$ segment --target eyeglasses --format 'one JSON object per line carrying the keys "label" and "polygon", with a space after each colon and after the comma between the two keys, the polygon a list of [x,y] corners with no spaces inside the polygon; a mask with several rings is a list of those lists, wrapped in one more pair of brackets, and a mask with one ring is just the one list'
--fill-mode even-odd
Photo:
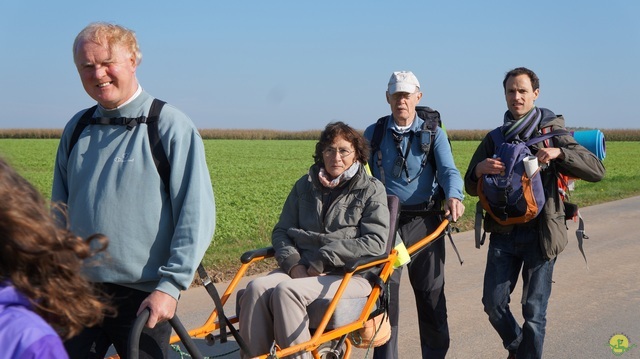
{"label": "eyeglasses", "polygon": [[355,151],[344,149],[337,149],[329,147],[329,148],[324,149],[322,152],[325,157],[333,157],[338,153],[341,158],[344,158],[348,156],[354,152]]}

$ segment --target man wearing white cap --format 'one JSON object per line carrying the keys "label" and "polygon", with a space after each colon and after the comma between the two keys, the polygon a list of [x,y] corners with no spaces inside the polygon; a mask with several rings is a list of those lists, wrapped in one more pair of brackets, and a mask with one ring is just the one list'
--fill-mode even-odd
{"label": "man wearing white cap", "polygon": [[[400,71],[392,74],[388,84],[386,98],[392,113],[366,129],[364,135],[373,146],[369,163],[373,175],[384,183],[388,193],[399,197],[402,205],[398,232],[407,247],[434,231],[440,222],[441,209],[455,221],[464,214],[463,195],[463,181],[454,161],[446,132],[437,126],[432,127],[433,136],[423,130],[424,119],[417,115],[416,108],[422,97],[419,81],[411,71]],[[415,296],[420,332],[420,339],[423,358],[444,358],[450,344],[444,287],[445,242],[441,237],[413,257],[408,265],[409,275]],[[398,358],[397,338],[399,309],[398,304],[399,288],[402,266],[394,271],[390,280],[390,299],[389,311],[392,333],[390,342],[375,349],[374,358]]]}

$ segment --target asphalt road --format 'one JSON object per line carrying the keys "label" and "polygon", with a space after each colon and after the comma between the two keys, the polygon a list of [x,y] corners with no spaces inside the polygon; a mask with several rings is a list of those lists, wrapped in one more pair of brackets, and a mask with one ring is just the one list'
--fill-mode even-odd
{"label": "asphalt road", "polygon": [[[569,245],[558,258],[554,272],[554,284],[549,305],[544,357],[557,359],[567,358],[640,358],[640,251],[640,196],[580,209],[586,221],[586,233],[589,237],[585,242],[588,268],[578,249],[575,233],[577,223],[569,222]],[[506,358],[507,352],[502,348],[500,339],[488,322],[481,303],[482,285],[487,246],[475,249],[473,232],[454,233],[454,239],[464,261],[463,265],[459,264],[450,244],[447,243],[446,288],[451,338],[451,346],[447,358]],[[421,358],[412,290],[408,279],[404,277],[401,287],[400,358]],[[203,288],[194,288],[184,293],[177,312],[188,330],[195,328],[205,321],[214,306]],[[223,358],[238,358],[237,347],[234,342],[209,347],[201,346],[204,356],[217,356],[231,352]],[[609,345],[610,338],[623,334],[628,340],[629,351],[615,356]],[[512,297],[512,311],[518,315],[522,284],[520,281]],[[366,351],[358,349],[351,358],[366,358]],[[227,282],[216,285],[221,291],[226,288]]]}

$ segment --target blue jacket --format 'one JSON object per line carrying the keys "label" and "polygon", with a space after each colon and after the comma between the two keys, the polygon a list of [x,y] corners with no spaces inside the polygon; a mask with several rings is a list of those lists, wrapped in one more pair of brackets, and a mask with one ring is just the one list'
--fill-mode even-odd
{"label": "blue jacket", "polygon": [[[399,178],[393,176],[394,162],[399,154],[392,133],[394,125],[392,114],[386,119],[383,137],[380,144],[380,150],[382,154],[382,164],[385,175],[384,183],[388,193],[398,196],[403,205],[417,205],[428,201],[436,193],[438,183],[444,190],[446,198],[457,198],[463,201],[463,182],[460,171],[456,168],[446,132],[438,127],[436,133],[432,150],[438,167],[437,171],[427,162],[423,169],[421,165],[426,154],[421,150],[420,133],[424,121],[417,115],[409,130],[403,134],[401,145],[403,154],[405,154],[407,145],[411,142],[411,148],[406,161],[408,176],[404,170]],[[375,178],[381,178],[377,162],[376,154],[372,153],[368,164]],[[371,142],[373,135],[375,123],[366,129],[364,133],[365,138]]]}
{"label": "blue jacket", "polygon": [[37,314],[31,310],[31,306],[27,298],[17,291],[13,286],[6,283],[0,283],[0,343],[1,357],[14,359],[23,358],[69,358],[60,338],[54,330]]}

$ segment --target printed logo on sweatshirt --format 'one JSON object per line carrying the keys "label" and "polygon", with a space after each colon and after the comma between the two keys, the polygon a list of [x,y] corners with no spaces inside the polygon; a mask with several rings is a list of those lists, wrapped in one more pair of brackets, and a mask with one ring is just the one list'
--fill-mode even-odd
{"label": "printed logo on sweatshirt", "polygon": [[132,162],[135,160],[132,158],[130,153],[125,153],[121,156],[117,156],[114,160],[115,162],[120,163],[128,162]]}

